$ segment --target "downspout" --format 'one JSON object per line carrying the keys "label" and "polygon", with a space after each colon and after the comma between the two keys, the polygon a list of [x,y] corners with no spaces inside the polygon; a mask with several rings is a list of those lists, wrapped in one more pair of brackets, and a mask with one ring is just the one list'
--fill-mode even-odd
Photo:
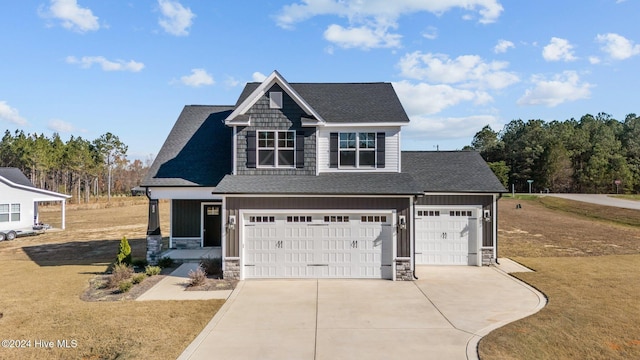
{"label": "downspout", "polygon": [[411,210],[411,231],[412,239],[411,239],[413,254],[412,252],[413,272],[413,276],[414,280],[419,280],[419,279],[416,274],[415,245],[415,206],[417,203],[418,196],[414,195],[413,205]]}

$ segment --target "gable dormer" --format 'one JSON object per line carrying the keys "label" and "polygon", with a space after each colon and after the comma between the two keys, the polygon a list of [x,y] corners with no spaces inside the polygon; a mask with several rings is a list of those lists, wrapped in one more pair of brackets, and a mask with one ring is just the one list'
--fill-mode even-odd
{"label": "gable dormer", "polygon": [[260,175],[315,175],[325,172],[400,172],[400,128],[408,124],[409,120],[390,83],[289,83],[275,70],[263,83],[248,83],[237,102],[235,110],[225,119],[225,124],[234,128],[234,174],[243,175],[253,174]]}
{"label": "gable dormer", "polygon": [[319,117],[313,110],[278,73],[274,72],[263,83],[248,83],[239,99],[236,108],[224,122],[234,128],[234,174],[241,175],[316,175],[316,126]]}

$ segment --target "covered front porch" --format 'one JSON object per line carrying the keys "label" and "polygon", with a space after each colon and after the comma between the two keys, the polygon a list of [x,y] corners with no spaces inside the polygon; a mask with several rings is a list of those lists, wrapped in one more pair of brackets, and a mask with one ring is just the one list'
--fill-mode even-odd
{"label": "covered front porch", "polygon": [[202,259],[211,258],[222,258],[222,252],[221,248],[205,247],[206,248],[190,249],[169,249],[162,252],[159,256],[159,258],[168,257],[179,263],[198,262]]}

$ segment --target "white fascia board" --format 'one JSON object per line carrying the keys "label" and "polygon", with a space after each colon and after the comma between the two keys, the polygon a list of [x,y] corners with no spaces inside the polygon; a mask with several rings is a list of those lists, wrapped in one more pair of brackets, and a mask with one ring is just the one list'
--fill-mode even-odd
{"label": "white fascia board", "polygon": [[249,121],[235,122],[234,118],[239,115],[245,114],[258,100],[262,96],[263,96],[270,87],[277,83],[281,86],[296,103],[308,114],[313,116],[317,119],[317,123],[324,123],[323,119],[291,86],[275,69],[225,120],[225,125],[249,125]]}
{"label": "white fascia board", "polygon": [[339,127],[369,127],[367,128],[376,127],[400,127],[405,126],[410,124],[407,122],[359,122],[337,123],[330,123],[324,122],[321,126],[333,128],[334,127],[338,128]]}
{"label": "white fascia board", "polygon": [[212,187],[148,187],[149,195],[151,199],[171,199],[192,200],[215,201],[221,201],[223,197],[222,195],[212,195],[212,191],[216,189]]}

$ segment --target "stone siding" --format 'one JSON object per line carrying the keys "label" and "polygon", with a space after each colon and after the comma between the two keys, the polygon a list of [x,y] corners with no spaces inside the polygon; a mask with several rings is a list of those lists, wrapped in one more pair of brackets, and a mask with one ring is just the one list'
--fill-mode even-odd
{"label": "stone siding", "polygon": [[493,258],[493,250],[491,249],[482,249],[482,265],[489,265],[493,264],[495,260]]}
{"label": "stone siding", "polygon": [[147,248],[146,259],[149,264],[155,265],[159,259],[160,254],[165,250],[163,246],[163,240],[161,235],[147,235]]}
{"label": "stone siding", "polygon": [[223,277],[225,279],[235,280],[239,280],[240,278],[240,261],[237,259],[225,259],[225,263]]}
{"label": "stone siding", "polygon": [[172,241],[172,248],[179,249],[197,249],[201,248],[201,239],[192,239],[174,238]]}
{"label": "stone siding", "polygon": [[413,279],[413,272],[411,268],[411,262],[408,258],[407,260],[396,260],[396,280],[399,281],[412,281]]}

